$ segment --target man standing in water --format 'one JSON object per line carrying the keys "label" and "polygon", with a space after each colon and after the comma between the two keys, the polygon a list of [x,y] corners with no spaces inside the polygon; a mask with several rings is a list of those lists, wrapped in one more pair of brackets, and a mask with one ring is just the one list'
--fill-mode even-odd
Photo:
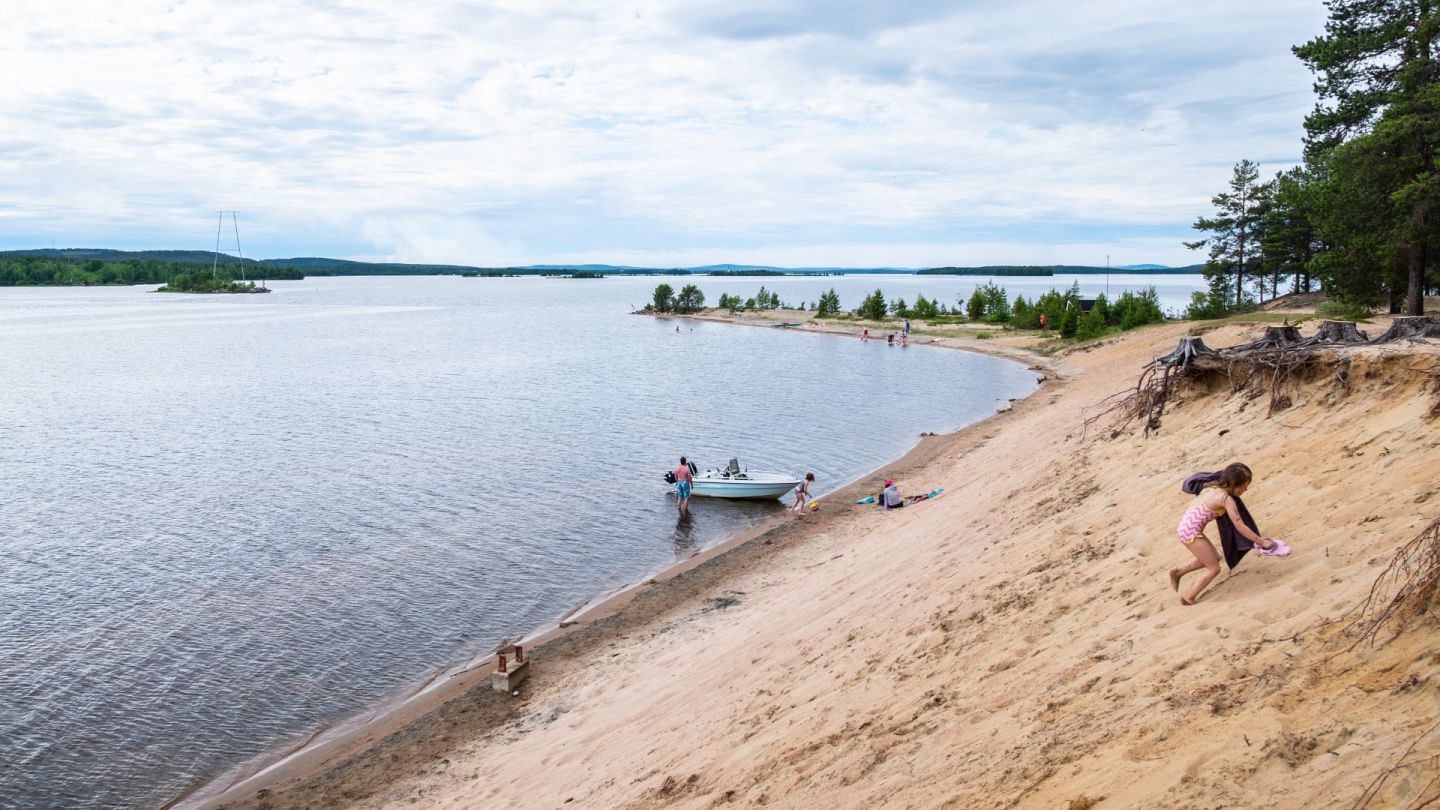
{"label": "man standing in water", "polygon": [[679,465],[674,472],[677,490],[677,509],[682,513],[689,513],[689,500],[693,483],[693,477],[687,458],[682,455]]}

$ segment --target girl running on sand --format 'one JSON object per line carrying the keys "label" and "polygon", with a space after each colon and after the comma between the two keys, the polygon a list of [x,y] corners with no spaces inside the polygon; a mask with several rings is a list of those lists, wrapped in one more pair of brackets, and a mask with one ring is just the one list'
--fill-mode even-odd
{"label": "girl running on sand", "polygon": [[1262,556],[1287,556],[1291,549],[1281,540],[1257,535],[1242,521],[1235,503],[1235,498],[1243,495],[1251,483],[1252,474],[1247,465],[1237,462],[1225,467],[1217,481],[1203,489],[1183,515],[1177,528],[1177,539],[1197,558],[1184,566],[1169,570],[1169,578],[1172,589],[1178,592],[1183,575],[1204,569],[1205,573],[1199,578],[1189,592],[1181,596],[1182,605],[1194,605],[1201,593],[1220,572],[1220,558],[1216,547],[1204,533],[1205,527],[1219,516],[1228,515],[1237,532],[1254,543]]}

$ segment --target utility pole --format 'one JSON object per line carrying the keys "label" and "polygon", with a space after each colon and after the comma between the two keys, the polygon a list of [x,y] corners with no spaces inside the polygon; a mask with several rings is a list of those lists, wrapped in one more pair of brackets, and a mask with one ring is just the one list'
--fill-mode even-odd
{"label": "utility pole", "polygon": [[212,279],[217,275],[221,228],[223,224],[223,211],[217,212],[219,218],[217,221],[217,232],[214,255],[212,263]]}
{"label": "utility pole", "polygon": [[1108,303],[1110,296],[1110,257],[1107,253],[1106,260],[1106,297]]}
{"label": "utility pole", "polygon": [[241,248],[238,227],[237,211],[218,211],[217,232],[214,259],[212,263],[212,278],[218,275],[218,258],[220,250],[221,231],[223,227],[223,215],[231,212],[236,241],[237,253],[239,257],[241,280],[246,280],[243,262],[243,252]]}
{"label": "utility pole", "polygon": [[241,278],[242,284],[246,279],[243,261],[243,251],[240,244],[240,239],[238,231],[238,221],[237,216],[238,212],[231,210],[232,218],[232,223],[234,227],[237,246],[237,255],[239,259]]}

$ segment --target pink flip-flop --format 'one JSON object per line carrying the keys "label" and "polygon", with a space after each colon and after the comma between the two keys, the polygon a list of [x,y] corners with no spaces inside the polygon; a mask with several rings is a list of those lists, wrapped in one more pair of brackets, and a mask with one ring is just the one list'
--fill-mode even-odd
{"label": "pink flip-flop", "polygon": [[1263,556],[1285,557],[1290,555],[1292,549],[1282,539],[1276,538],[1271,538],[1273,543],[1272,547],[1268,549],[1262,548],[1257,548],[1258,552]]}

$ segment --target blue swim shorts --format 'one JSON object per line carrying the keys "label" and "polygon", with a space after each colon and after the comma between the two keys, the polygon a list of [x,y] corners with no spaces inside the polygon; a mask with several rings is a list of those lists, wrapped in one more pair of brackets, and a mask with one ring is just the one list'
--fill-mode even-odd
{"label": "blue swim shorts", "polygon": [[691,483],[686,481],[679,481],[677,484],[677,493],[679,498],[686,498],[690,497],[691,491]]}

